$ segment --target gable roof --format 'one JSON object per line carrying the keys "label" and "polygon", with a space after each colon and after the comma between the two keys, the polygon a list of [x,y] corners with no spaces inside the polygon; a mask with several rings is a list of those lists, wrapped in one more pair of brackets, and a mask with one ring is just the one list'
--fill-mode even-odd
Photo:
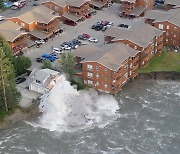
{"label": "gable roof", "polygon": [[121,63],[131,56],[134,57],[139,51],[133,49],[129,47],[122,43],[113,43],[111,44],[107,44],[103,46],[100,48],[88,45],[86,46],[82,46],[76,49],[76,51],[72,53],[76,56],[85,58],[86,59],[82,60],[82,63],[87,62],[96,62],[101,64],[110,69],[114,71],[116,71],[121,67]]}
{"label": "gable roof", "polygon": [[180,26],[180,8],[176,8],[178,9],[172,9],[168,11],[164,12],[166,11],[159,11],[153,10],[147,11],[146,16],[145,14],[145,18],[154,19],[155,21],[153,22],[162,22],[167,21],[178,26]]}
{"label": "gable roof", "polygon": [[173,5],[180,6],[180,1],[178,0],[165,0],[165,4],[169,4]]}
{"label": "gable roof", "polygon": [[79,7],[85,3],[91,0],[65,0],[67,1],[67,5],[77,7]]}
{"label": "gable roof", "polygon": [[53,11],[50,9],[42,5],[40,5],[31,10],[24,13],[17,17],[18,18],[26,23],[30,24],[30,23],[34,22],[47,23],[48,23],[55,17],[57,17],[52,14]]}
{"label": "gable roof", "polygon": [[0,33],[5,37],[7,41],[12,42],[19,36],[27,33],[23,32],[21,32],[20,29],[21,27],[17,24],[9,20],[5,21],[0,24]]}
{"label": "gable roof", "polygon": [[159,36],[163,34],[163,31],[159,30],[156,28],[147,24],[141,24],[137,28],[131,29],[133,28],[128,29],[124,28],[116,28],[110,27],[110,28],[106,30],[104,34],[108,36],[112,36],[115,38],[112,40],[128,40],[144,48],[148,46],[150,42],[155,36]]}

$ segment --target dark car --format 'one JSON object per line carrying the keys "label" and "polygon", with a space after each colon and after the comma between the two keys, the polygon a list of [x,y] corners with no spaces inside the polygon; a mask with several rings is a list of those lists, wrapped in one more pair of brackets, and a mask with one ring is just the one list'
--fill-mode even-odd
{"label": "dark car", "polygon": [[39,57],[37,58],[36,59],[37,62],[41,62],[47,59]]}
{"label": "dark car", "polygon": [[124,28],[128,28],[129,26],[128,25],[124,25]]}
{"label": "dark car", "polygon": [[82,42],[77,39],[73,39],[72,42],[77,45],[81,44]]}
{"label": "dark car", "polygon": [[26,81],[26,78],[22,77],[20,77],[16,79],[16,84],[18,84],[22,83]]}
{"label": "dark car", "polygon": [[96,25],[92,25],[91,29],[95,29],[96,27]]}
{"label": "dark car", "polygon": [[123,24],[119,24],[118,27],[123,27],[125,25]]}
{"label": "dark car", "polygon": [[106,26],[105,26],[100,30],[105,31],[106,31],[108,27]]}

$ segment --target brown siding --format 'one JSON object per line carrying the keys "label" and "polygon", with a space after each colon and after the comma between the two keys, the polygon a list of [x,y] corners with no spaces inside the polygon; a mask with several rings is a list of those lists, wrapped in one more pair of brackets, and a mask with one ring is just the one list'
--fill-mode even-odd
{"label": "brown siding", "polygon": [[159,29],[159,26],[160,24],[163,25],[163,29],[161,30],[165,31],[164,36],[164,45],[172,46],[177,47],[175,46],[180,46],[180,27],[177,26],[173,24],[166,21],[164,22],[158,22],[154,23],[154,26]]}

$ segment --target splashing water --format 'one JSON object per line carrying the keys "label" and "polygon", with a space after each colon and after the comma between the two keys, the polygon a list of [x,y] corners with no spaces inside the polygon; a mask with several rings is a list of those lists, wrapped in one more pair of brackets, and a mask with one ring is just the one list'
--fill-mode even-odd
{"label": "splashing water", "polygon": [[114,97],[109,95],[99,95],[95,90],[83,91],[78,91],[67,81],[63,75],[61,75],[55,87],[51,90],[49,94],[44,95],[41,100],[40,109],[44,112],[39,122],[38,126],[45,128],[51,131],[75,131],[79,129],[83,129],[92,127],[96,126],[100,127],[104,127],[113,120],[115,120],[118,116],[116,112],[119,108],[118,104]]}

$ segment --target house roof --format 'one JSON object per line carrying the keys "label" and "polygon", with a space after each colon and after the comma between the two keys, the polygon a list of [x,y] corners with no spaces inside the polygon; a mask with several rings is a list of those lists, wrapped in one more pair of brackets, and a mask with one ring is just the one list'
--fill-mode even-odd
{"label": "house roof", "polygon": [[56,16],[52,14],[52,10],[42,5],[40,5],[31,10],[24,13],[17,17],[18,18],[23,21],[29,24],[33,22],[48,23],[55,17],[56,17]]}
{"label": "house roof", "polygon": [[121,65],[122,62],[131,56],[133,57],[140,51],[137,51],[129,47],[122,43],[114,43],[110,44],[107,44],[103,46],[100,48],[92,46],[89,45],[80,47],[74,52],[72,53],[76,56],[82,57],[86,59],[82,60],[82,64],[84,62],[97,62],[114,71],[118,70]]}
{"label": "house roof", "polygon": [[133,28],[128,29],[124,28],[116,28],[110,27],[110,28],[106,30],[104,34],[108,36],[111,36],[116,37],[112,40],[128,40],[135,43],[136,44],[144,48],[148,46],[150,41],[156,36],[159,36],[163,34],[163,31],[159,30],[156,28],[147,24],[141,24],[137,28],[131,29]]}
{"label": "house roof", "polygon": [[59,73],[59,72],[49,69],[40,69],[42,70],[38,70],[33,74],[32,74],[31,78],[39,81],[43,82],[48,79],[51,75],[58,75]]}
{"label": "house roof", "polygon": [[37,38],[41,39],[45,39],[47,36],[48,35],[38,30],[35,29],[31,31],[28,33],[36,37]]}
{"label": "house roof", "polygon": [[180,6],[180,1],[178,0],[165,0],[165,4],[169,4],[173,5]]}
{"label": "house roof", "polygon": [[5,37],[7,41],[12,42],[19,36],[27,33],[23,32],[21,32],[20,29],[21,27],[17,24],[9,20],[5,21],[0,24],[0,33]]}

